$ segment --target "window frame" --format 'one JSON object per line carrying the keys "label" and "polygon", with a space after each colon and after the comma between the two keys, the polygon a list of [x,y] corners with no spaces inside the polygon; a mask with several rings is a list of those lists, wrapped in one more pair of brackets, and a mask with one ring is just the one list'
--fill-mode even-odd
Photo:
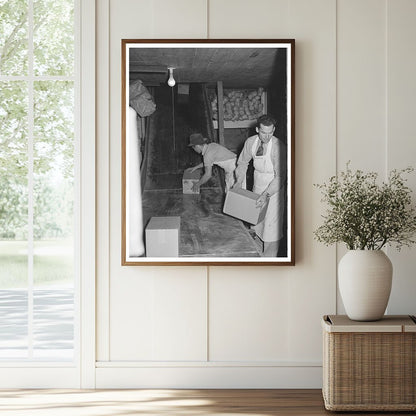
{"label": "window frame", "polygon": [[33,72],[33,0],[28,0],[29,14],[28,74],[24,76],[0,76],[0,81],[27,81],[29,93],[28,124],[28,177],[29,199],[28,267],[30,300],[29,307],[33,306],[33,133],[33,94],[35,82],[46,80],[70,80],[74,82],[75,100],[74,112],[75,118],[74,167],[74,278],[74,302],[75,308],[74,331],[74,356],[72,362],[58,361],[31,361],[27,359],[0,362],[0,388],[49,387],[74,388],[95,388],[95,336],[91,336],[95,331],[95,0],[74,0],[74,21],[75,63],[73,76],[37,76]]}

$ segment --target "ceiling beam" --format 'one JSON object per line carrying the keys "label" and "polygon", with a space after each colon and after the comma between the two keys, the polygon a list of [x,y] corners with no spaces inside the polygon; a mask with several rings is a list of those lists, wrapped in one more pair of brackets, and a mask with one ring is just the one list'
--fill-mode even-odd
{"label": "ceiling beam", "polygon": [[154,73],[167,74],[168,72],[167,66],[153,65],[145,65],[137,64],[133,62],[130,61],[129,71],[131,72],[140,73]]}

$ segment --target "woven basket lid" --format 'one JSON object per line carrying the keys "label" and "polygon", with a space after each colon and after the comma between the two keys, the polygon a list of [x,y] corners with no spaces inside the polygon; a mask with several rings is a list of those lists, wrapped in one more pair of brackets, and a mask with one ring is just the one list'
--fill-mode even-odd
{"label": "woven basket lid", "polygon": [[328,332],[416,332],[416,318],[409,315],[385,315],[381,320],[375,321],[355,321],[351,320],[345,315],[327,315],[323,317],[322,324],[323,329]]}

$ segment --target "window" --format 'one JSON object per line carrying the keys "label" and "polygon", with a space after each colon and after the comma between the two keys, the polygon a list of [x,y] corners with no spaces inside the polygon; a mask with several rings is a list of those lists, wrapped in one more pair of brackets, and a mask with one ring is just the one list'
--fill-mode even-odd
{"label": "window", "polygon": [[77,155],[78,132],[77,102],[78,80],[76,72],[75,0],[0,0],[0,316],[0,360],[72,361],[74,357],[75,306],[77,274],[75,248],[79,237],[77,229],[78,204]]}

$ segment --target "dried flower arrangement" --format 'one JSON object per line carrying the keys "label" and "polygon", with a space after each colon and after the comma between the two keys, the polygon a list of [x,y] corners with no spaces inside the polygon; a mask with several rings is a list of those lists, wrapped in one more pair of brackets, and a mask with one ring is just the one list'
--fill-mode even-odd
{"label": "dried flower arrangement", "polygon": [[348,162],[346,171],[330,178],[329,182],[315,185],[322,192],[322,201],[328,204],[327,212],[323,217],[325,222],[314,231],[314,238],[327,245],[340,242],[344,242],[350,250],[379,250],[387,244],[395,246],[399,250],[404,246],[409,246],[416,242],[413,238],[416,231],[416,209],[412,206],[411,191],[402,175],[411,173],[414,169],[410,167],[402,170],[392,170],[389,174],[387,181],[379,184],[377,180],[379,175],[375,172],[351,171]]}

